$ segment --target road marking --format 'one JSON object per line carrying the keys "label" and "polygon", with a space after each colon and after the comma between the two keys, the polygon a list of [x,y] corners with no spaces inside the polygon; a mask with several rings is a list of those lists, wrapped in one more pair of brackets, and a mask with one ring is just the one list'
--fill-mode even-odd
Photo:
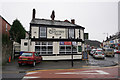
{"label": "road marking", "polygon": [[[52,69],[40,70],[28,71],[27,70],[27,74],[28,72],[32,72],[45,71],[50,71],[63,70],[84,70],[88,68],[89,69],[100,69],[111,68],[120,67],[120,66],[116,65],[118,66],[105,67],[87,67],[86,65],[86,68],[79,68],[75,69],[77,68],[69,69]],[[85,67],[84,65],[83,67]]]}
{"label": "road marking", "polygon": [[100,68],[100,66],[83,66],[81,67],[88,68]]}
{"label": "road marking", "polygon": [[106,72],[101,70],[96,70],[96,72],[98,72],[100,74],[110,74]]}
{"label": "road marking", "polygon": [[40,77],[28,76],[29,77],[26,76],[22,78],[25,79],[29,79],[36,78],[40,78]]}
{"label": "road marking", "polygon": [[92,70],[88,71],[84,71],[74,72],[70,72],[58,73],[54,73],[57,74],[102,74],[106,75],[104,74],[108,75],[109,73],[106,72],[101,70]]}
{"label": "road marking", "polygon": [[28,72],[26,75],[38,73],[39,72]]}

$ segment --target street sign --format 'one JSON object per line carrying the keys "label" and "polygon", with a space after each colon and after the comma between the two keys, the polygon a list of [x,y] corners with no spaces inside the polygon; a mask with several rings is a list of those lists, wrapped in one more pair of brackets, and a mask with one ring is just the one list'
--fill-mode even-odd
{"label": "street sign", "polygon": [[88,53],[89,52],[86,51],[82,52],[82,60],[88,60]]}
{"label": "street sign", "polygon": [[60,45],[64,45],[64,42],[60,42]]}

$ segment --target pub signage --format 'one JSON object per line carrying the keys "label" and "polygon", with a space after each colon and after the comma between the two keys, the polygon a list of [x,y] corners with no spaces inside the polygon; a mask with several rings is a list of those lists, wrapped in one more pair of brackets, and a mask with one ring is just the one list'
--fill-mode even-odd
{"label": "pub signage", "polygon": [[64,33],[64,31],[62,30],[57,30],[54,28],[50,29],[49,30],[49,34],[60,35]]}

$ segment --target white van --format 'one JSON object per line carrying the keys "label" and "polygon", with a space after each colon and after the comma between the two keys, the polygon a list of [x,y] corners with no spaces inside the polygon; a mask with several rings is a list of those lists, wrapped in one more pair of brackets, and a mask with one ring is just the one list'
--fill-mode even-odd
{"label": "white van", "polygon": [[114,55],[114,50],[111,48],[106,48],[108,49],[104,49],[104,52],[106,56],[110,56],[114,57],[115,53]]}

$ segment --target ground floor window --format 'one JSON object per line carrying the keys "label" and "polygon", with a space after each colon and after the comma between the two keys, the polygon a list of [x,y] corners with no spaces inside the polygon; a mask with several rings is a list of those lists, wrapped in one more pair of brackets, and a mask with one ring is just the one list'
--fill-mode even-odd
{"label": "ground floor window", "polygon": [[46,55],[47,54],[53,54],[53,42],[36,42],[35,49],[35,51],[39,53],[40,54]]}
{"label": "ground floor window", "polygon": [[[72,45],[72,47],[70,41],[69,44],[65,45],[67,44],[63,42],[61,43],[60,41],[59,52],[61,54],[70,54],[74,53],[72,54],[77,54],[77,45]],[[72,52],[73,53],[71,53],[71,52]]]}

